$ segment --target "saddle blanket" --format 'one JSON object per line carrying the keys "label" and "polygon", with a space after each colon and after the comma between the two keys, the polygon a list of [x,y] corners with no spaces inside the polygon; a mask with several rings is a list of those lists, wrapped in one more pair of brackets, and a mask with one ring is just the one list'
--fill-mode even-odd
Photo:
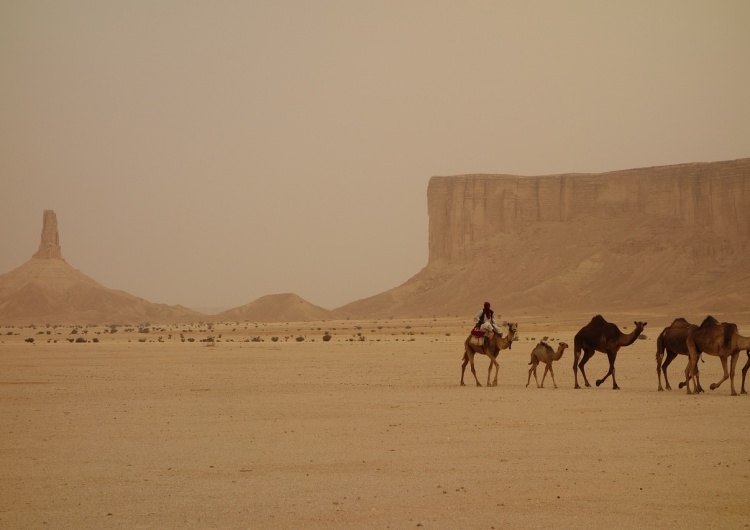
{"label": "saddle blanket", "polygon": [[475,336],[472,332],[472,334],[469,339],[469,344],[475,347],[482,347],[484,343],[484,338],[480,336]]}

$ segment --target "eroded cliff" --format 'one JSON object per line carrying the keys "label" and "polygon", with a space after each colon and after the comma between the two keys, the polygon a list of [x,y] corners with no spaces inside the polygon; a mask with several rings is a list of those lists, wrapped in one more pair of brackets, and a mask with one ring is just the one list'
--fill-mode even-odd
{"label": "eroded cliff", "polygon": [[725,162],[688,164],[628,170],[601,174],[571,174],[530,177],[503,175],[468,175],[431,178],[428,188],[429,241],[429,263],[444,260],[462,263],[471,258],[478,242],[500,233],[514,233],[541,221],[564,222],[577,217],[587,218],[593,224],[599,219],[627,219],[633,212],[653,216],[655,224],[667,219],[676,219],[688,229],[692,227],[707,228],[740,245],[750,243],[750,158]]}
{"label": "eroded cliff", "polygon": [[429,258],[426,267],[401,286],[336,310],[337,314],[355,316],[416,316],[472,314],[484,300],[492,300],[506,316],[514,314],[644,312],[701,318],[708,312],[723,314],[750,311],[750,202],[750,158],[726,162],[700,163],[627,170],[601,174],[572,174],[531,177],[504,175],[467,175],[432,178],[428,186]]}

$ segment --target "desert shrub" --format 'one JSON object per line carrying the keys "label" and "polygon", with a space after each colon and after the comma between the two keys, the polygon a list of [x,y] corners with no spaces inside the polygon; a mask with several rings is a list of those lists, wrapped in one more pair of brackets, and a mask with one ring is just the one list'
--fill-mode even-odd
{"label": "desert shrub", "polygon": [[271,339],[273,342],[277,342],[279,339],[279,337],[278,336],[275,336],[271,337]]}
{"label": "desert shrub", "polygon": [[323,335],[322,340],[326,342],[327,342],[331,340],[332,336],[327,332]]}
{"label": "desert shrub", "polygon": [[34,338],[30,338],[32,337],[25,339],[25,342],[29,343],[33,343],[34,342]]}
{"label": "desert shrub", "polygon": [[99,339],[98,338],[94,338],[93,337],[92,342],[97,343],[99,342]]}
{"label": "desert shrub", "polygon": [[83,337],[79,337],[74,341],[77,343],[85,343],[88,341]]}
{"label": "desert shrub", "polygon": [[638,340],[647,340],[648,337],[645,334],[641,334],[638,338]]}
{"label": "desert shrub", "polygon": [[297,336],[295,340],[298,342],[301,342],[305,340],[306,339],[302,336]]}
{"label": "desert shrub", "polygon": [[262,340],[260,336],[254,336],[256,337],[252,337],[251,341],[254,342],[261,342]]}

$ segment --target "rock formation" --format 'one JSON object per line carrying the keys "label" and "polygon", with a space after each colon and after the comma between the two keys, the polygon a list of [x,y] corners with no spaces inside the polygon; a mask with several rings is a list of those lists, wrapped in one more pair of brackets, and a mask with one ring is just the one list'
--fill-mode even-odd
{"label": "rock formation", "polygon": [[205,316],[184,307],[153,303],[119,290],[108,289],[69,265],[62,257],[58,234],[56,214],[50,210],[44,210],[43,227],[39,249],[30,260],[14,270],[0,276],[0,325],[22,325],[52,323],[59,324],[135,324],[147,322],[188,322],[203,320]]}
{"label": "rock formation", "polygon": [[330,311],[310,303],[293,293],[285,293],[264,296],[243,306],[225,311],[216,315],[216,318],[225,321],[279,322],[299,322],[331,319],[332,315]]}
{"label": "rock formation", "polygon": [[43,225],[40,245],[38,250],[32,257],[38,259],[63,259],[59,242],[59,238],[57,222],[57,218],[55,212],[51,210],[44,210],[43,217]]}
{"label": "rock formation", "polygon": [[687,164],[620,171],[601,174],[574,174],[528,177],[505,175],[467,175],[431,178],[428,188],[429,258],[425,268],[401,286],[334,310],[334,314],[354,317],[387,316],[423,317],[474,314],[486,299],[503,315],[535,314],[539,311],[598,313],[621,310],[691,313],[748,311],[747,301],[750,291],[750,158],[725,162]]}

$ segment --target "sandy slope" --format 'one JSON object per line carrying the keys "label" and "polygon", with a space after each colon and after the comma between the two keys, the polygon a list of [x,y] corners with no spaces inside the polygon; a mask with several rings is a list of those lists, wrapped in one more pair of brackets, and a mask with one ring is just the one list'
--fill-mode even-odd
{"label": "sandy slope", "polygon": [[[570,343],[581,322],[529,317],[520,322],[520,341],[502,355],[497,388],[458,387],[462,343],[468,323],[456,320],[383,320],[321,322],[277,328],[270,325],[233,325],[204,329],[166,327],[145,334],[89,328],[85,336],[99,343],[69,344],[69,329],[0,330],[0,528],[98,528],[219,528],[348,528],[659,527],[707,526],[748,528],[747,494],[750,484],[750,396],[729,397],[728,381],[717,391],[698,396],[656,391],[655,338],[667,320],[650,322],[644,339],[621,351],[617,364],[620,392],[604,386],[574,391],[571,350],[554,368],[560,389],[525,387],[529,351],[542,336]],[[700,367],[705,382],[719,380],[719,361],[711,357]],[[588,365],[592,380],[606,371],[605,356],[597,353]],[[679,358],[671,373],[674,388],[685,362]],[[485,381],[488,362],[478,359],[479,380]],[[199,341],[209,335],[219,340],[213,347]],[[334,336],[330,343],[320,340],[326,330]],[[749,323],[738,323],[743,334],[750,333]]]}

